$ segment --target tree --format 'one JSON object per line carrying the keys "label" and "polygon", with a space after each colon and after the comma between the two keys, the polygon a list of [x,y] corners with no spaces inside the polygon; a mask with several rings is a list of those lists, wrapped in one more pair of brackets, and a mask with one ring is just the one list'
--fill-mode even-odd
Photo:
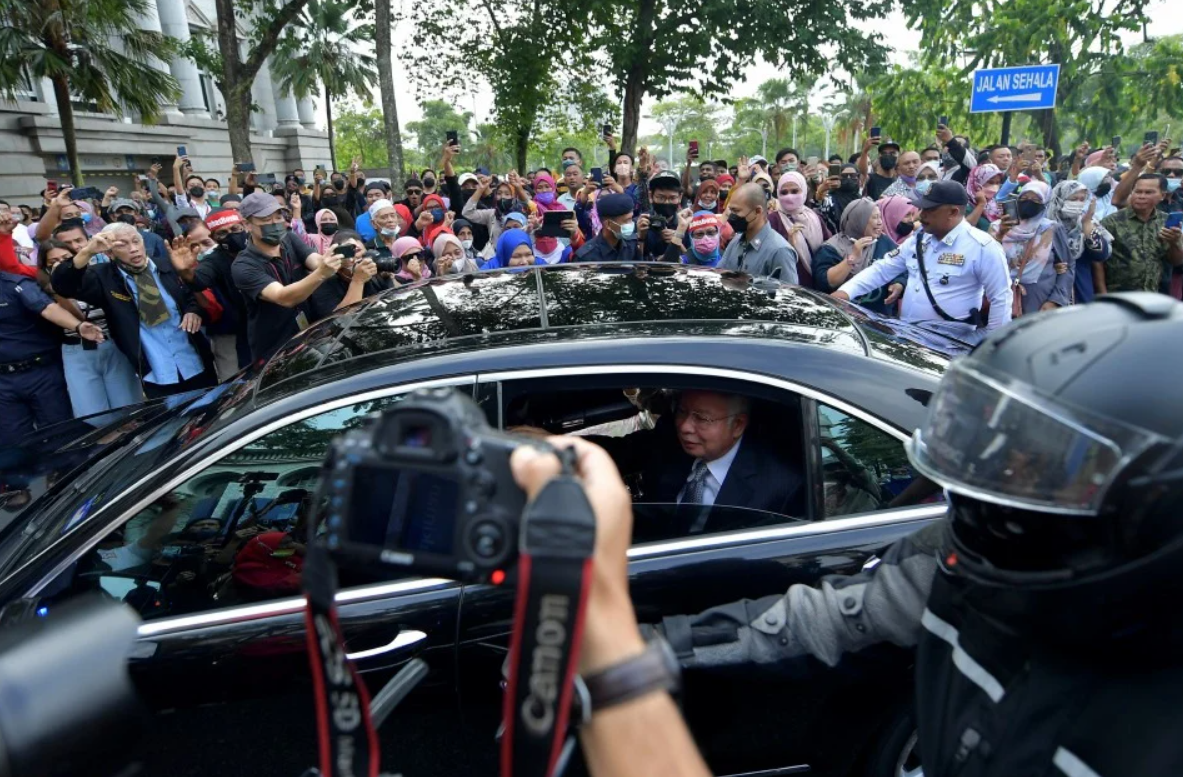
{"label": "tree", "polygon": [[[428,100],[420,104],[422,117],[419,121],[408,122],[406,131],[415,138],[416,147],[430,160],[438,156],[449,131],[457,131],[462,150],[468,147],[471,134],[469,128],[473,114],[467,111],[461,112],[456,110],[452,103],[442,100]],[[460,164],[464,164],[463,155]]]}
{"label": "tree", "polygon": [[398,121],[394,89],[391,32],[393,23],[390,4],[391,0],[374,0],[375,16],[375,44],[380,86],[381,103],[383,110],[383,127],[390,169],[389,177],[394,194],[401,194],[403,188],[404,170],[402,141]]}
{"label": "tree", "polygon": [[353,93],[367,94],[376,77],[374,57],[359,50],[360,46],[374,39],[373,25],[363,24],[356,4],[326,0],[309,0],[296,22],[289,26],[276,49],[273,70],[284,93],[291,93],[298,99],[311,96],[323,87],[332,166],[337,169],[334,141],[332,98],[341,98]]}
{"label": "tree", "polygon": [[602,53],[612,67],[612,75],[623,94],[624,114],[621,148],[635,147],[642,100],[646,95],[661,98],[678,88],[706,97],[724,96],[759,54],[788,79],[800,80],[844,69],[850,73],[873,68],[883,63],[885,55],[880,32],[863,33],[853,23],[882,18],[893,8],[890,0],[870,0],[858,3],[817,3],[801,0],[773,4],[760,0],[600,0],[589,5],[593,24],[592,38],[585,48]]}
{"label": "tree", "polygon": [[83,176],[78,151],[72,99],[93,104],[99,111],[115,113],[123,106],[137,113],[146,124],[156,120],[162,103],[177,101],[181,89],[171,75],[157,68],[152,59],[167,62],[176,54],[175,42],[158,32],[140,29],[139,20],[148,13],[150,0],[37,0],[33,2],[6,2],[0,12],[0,92],[10,99],[42,78],[52,81],[74,186],[83,186]]}
{"label": "tree", "polygon": [[705,161],[712,158],[714,146],[721,139],[718,124],[719,106],[706,103],[700,98],[689,95],[657,103],[651,111],[651,117],[662,125],[661,133],[649,147],[658,156],[665,156],[669,141],[665,125],[668,121],[674,124],[674,139],[673,158],[669,160],[671,166],[678,168],[684,163],[686,151],[691,140],[697,140],[700,144],[700,159]]}
{"label": "tree", "polygon": [[368,107],[363,110],[348,107],[337,116],[334,140],[335,152],[341,159],[348,160],[359,158],[363,167],[374,168],[388,167],[389,161],[383,125],[383,112],[377,107]]}

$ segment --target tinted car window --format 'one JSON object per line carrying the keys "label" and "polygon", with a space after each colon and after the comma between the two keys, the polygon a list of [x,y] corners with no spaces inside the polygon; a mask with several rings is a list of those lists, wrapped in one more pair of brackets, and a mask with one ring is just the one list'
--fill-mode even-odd
{"label": "tinted car window", "polygon": [[895,437],[866,422],[823,404],[818,404],[818,418],[824,488],[823,516],[827,518],[875,511],[919,501],[907,497],[904,493],[917,477],[908,460],[902,443]]}
{"label": "tinted car window", "polygon": [[394,405],[401,397],[395,396],[345,406],[279,428],[218,461],[132,517],[80,561],[68,588],[57,600],[94,589],[132,605],[146,620],[298,594],[307,522],[311,516],[321,463],[334,436],[360,425],[368,415]]}

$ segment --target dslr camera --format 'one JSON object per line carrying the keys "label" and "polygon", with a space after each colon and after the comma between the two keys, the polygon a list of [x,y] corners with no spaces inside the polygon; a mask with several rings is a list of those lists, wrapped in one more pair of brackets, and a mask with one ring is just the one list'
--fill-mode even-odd
{"label": "dslr camera", "polygon": [[[416,390],[396,406],[337,440],[330,450],[322,472],[322,504],[326,548],[344,565],[382,571],[417,572],[482,583],[517,560],[519,521],[527,498],[513,479],[508,458],[522,440],[491,429],[474,401],[446,388]],[[539,448],[552,449],[539,441]]]}

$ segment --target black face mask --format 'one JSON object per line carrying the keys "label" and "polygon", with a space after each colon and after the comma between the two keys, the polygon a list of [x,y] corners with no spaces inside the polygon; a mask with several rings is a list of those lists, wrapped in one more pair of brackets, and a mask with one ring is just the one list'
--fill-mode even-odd
{"label": "black face mask", "polygon": [[203,186],[191,186],[188,190],[189,196],[194,199],[203,197],[205,194],[205,190]]}
{"label": "black face mask", "polygon": [[497,201],[498,210],[504,213],[508,213],[513,209],[514,201],[512,198],[502,198]]}
{"label": "black face mask", "polygon": [[746,218],[733,213],[728,215],[727,221],[728,225],[732,228],[736,235],[743,235],[748,227],[748,222]]}
{"label": "black face mask", "polygon": [[896,233],[901,237],[905,237],[911,234],[914,229],[914,222],[900,222],[896,229]]}
{"label": "black face mask", "polygon": [[1098,199],[1103,198],[1111,192],[1111,183],[1108,181],[1102,181],[1098,186],[1094,194]]}
{"label": "black face mask", "polygon": [[339,191],[343,191],[346,187],[346,182],[343,180],[333,180],[332,184],[335,189]]}
{"label": "black face mask", "polygon": [[132,214],[121,214],[116,217],[116,221],[123,223],[134,226],[136,225],[136,217]]}
{"label": "black face mask", "polygon": [[326,223],[321,225],[320,230],[321,234],[328,236],[334,235],[339,230],[339,225],[335,223]]}
{"label": "black face mask", "polygon": [[334,197],[322,197],[321,201],[321,205],[326,208],[332,208],[338,204],[338,198]]}
{"label": "black face mask", "polygon": [[881,155],[879,158],[879,163],[881,168],[886,171],[889,171],[895,168],[897,163],[897,157],[892,155]]}
{"label": "black face mask", "polygon": [[839,190],[844,193],[856,193],[858,190],[858,183],[857,179],[845,178],[841,180]]}
{"label": "black face mask", "polygon": [[425,177],[422,182],[425,188],[430,188],[434,187],[435,183],[435,179],[431,177]]}
{"label": "black face mask", "polygon": [[656,214],[666,219],[667,221],[676,217],[678,209],[677,204],[657,203],[653,203],[653,209]]}
{"label": "black face mask", "polygon": [[245,232],[232,232],[222,239],[220,245],[232,254],[237,254],[243,250],[246,246],[249,235]]}
{"label": "black face mask", "polygon": [[1025,220],[1032,219],[1036,217],[1044,211],[1045,207],[1042,203],[1026,200],[1020,200],[1017,205],[1017,211],[1020,219]]}

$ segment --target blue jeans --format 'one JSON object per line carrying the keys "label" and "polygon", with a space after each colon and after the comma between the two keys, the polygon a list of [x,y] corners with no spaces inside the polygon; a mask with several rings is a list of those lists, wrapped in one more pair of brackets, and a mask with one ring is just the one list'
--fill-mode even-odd
{"label": "blue jeans", "polygon": [[138,376],[128,360],[112,341],[107,340],[93,350],[85,350],[81,344],[62,345],[62,352],[65,376],[71,404],[76,419],[144,401],[144,393]]}

